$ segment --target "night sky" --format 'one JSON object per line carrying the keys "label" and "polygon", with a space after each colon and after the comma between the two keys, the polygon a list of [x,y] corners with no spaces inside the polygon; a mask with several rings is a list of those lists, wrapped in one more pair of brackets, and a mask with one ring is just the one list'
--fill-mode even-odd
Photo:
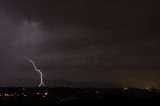
{"label": "night sky", "polygon": [[47,87],[63,86],[84,87],[160,87],[160,12],[160,8],[158,2],[151,0],[103,0],[105,1],[97,0],[21,0],[0,0],[0,86],[38,86],[39,82],[39,74],[33,70],[33,68],[31,64],[20,57],[21,56],[26,56],[34,60],[38,68],[41,69],[44,75],[44,81]]}

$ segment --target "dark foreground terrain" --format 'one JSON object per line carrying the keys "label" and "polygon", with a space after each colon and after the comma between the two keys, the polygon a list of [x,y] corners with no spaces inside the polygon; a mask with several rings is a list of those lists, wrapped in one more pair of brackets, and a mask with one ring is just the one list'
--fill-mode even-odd
{"label": "dark foreground terrain", "polygon": [[160,90],[158,89],[153,89],[149,88],[145,89],[132,89],[124,88],[108,89],[88,88],[0,88],[0,106],[3,105],[35,105],[44,105],[63,106],[81,106],[85,105],[92,106],[90,105],[105,106],[103,105],[108,106],[114,105],[119,106],[141,106],[145,105],[150,106],[159,106],[160,104]]}

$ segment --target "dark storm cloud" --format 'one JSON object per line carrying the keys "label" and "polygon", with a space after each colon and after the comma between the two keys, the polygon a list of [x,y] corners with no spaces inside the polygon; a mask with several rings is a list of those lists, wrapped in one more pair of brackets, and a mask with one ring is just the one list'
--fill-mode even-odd
{"label": "dark storm cloud", "polygon": [[[36,60],[39,67],[44,71],[45,77],[49,82],[49,86],[52,86],[52,81],[62,80],[70,82],[81,82],[88,81],[90,82],[103,81],[115,83],[123,83],[136,86],[135,82],[149,82],[149,84],[154,85],[153,82],[159,83],[160,79],[155,76],[159,73],[160,65],[160,60],[159,25],[160,22],[158,13],[159,11],[158,3],[154,1],[125,1],[111,0],[107,1],[85,0],[68,0],[70,1],[62,0],[49,1],[43,0],[13,0],[15,1],[4,0],[1,6],[3,13],[0,14],[1,21],[6,23],[0,26],[1,28],[0,32],[1,36],[8,34],[8,36],[4,42],[8,41],[6,45],[8,44],[10,48],[8,53],[16,56],[25,55],[31,57]],[[130,75],[136,72],[137,79],[131,78],[125,81],[127,75]],[[14,71],[13,73],[19,74],[21,71]],[[31,75],[25,71],[26,75],[29,76]],[[25,79],[27,83],[29,82]]]}

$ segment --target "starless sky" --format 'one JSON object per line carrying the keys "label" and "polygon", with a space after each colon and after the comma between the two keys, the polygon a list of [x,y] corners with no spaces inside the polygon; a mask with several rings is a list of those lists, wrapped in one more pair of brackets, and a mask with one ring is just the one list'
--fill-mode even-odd
{"label": "starless sky", "polygon": [[160,16],[159,12],[160,10],[158,2],[151,0],[103,0],[105,1],[97,0],[22,0],[0,0],[0,86],[38,86],[39,74],[33,70],[32,65],[28,62],[19,57],[22,56],[26,56],[34,60],[40,70],[41,69],[44,75],[44,81],[46,85],[50,87],[61,86],[66,86],[85,87],[89,86],[94,87],[144,87],[151,86],[156,87],[160,87],[160,34]]}

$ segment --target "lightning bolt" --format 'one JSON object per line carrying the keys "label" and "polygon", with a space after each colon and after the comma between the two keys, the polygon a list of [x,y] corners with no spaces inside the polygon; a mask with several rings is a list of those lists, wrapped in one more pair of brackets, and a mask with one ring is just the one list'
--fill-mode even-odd
{"label": "lightning bolt", "polygon": [[34,61],[26,57],[21,57],[28,61],[33,65],[34,70],[40,74],[40,82],[39,87],[45,87],[45,85],[43,81],[43,72],[42,74],[41,70],[37,69],[37,68]]}

